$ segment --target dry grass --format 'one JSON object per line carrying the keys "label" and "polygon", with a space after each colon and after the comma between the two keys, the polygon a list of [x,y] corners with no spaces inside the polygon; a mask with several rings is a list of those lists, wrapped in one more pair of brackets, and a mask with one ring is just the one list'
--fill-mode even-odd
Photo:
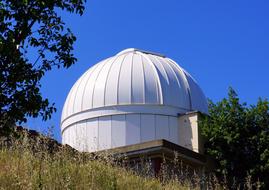
{"label": "dry grass", "polygon": [[[35,156],[31,153],[27,151],[2,150],[0,153],[0,188],[3,189],[171,189],[162,186],[156,179],[150,179],[139,177],[124,169],[106,164],[99,161],[86,161],[82,162],[75,159],[68,158],[63,154],[56,155],[53,159],[49,155]],[[179,187],[173,189],[183,189]]]}
{"label": "dry grass", "polygon": [[24,136],[24,139],[16,140],[9,148],[2,146],[0,150],[0,189],[28,189],[92,189],[97,190],[124,189],[122,190],[131,189],[137,190],[140,189],[150,189],[154,190],[163,189],[167,190],[188,189],[188,185],[184,186],[176,181],[172,180],[162,183],[159,179],[136,175],[132,170],[121,167],[111,161],[111,156],[107,156],[103,155],[103,158],[95,160],[91,157],[83,154],[75,154],[73,152],[63,148],[52,154],[48,153],[39,143],[35,143],[35,150],[33,151],[28,140]]}
{"label": "dry grass", "polygon": [[[203,189],[227,189],[225,186],[221,185],[213,175],[209,177],[201,176],[195,174],[189,175],[185,167],[181,167],[181,163],[176,156],[172,168],[162,164],[161,177],[157,178],[152,177],[152,171],[149,162],[144,163],[139,170],[140,176],[134,170],[127,167],[120,167],[123,162],[117,163],[112,155],[107,155],[105,152],[97,157],[87,154],[78,153],[69,148],[62,147],[50,154],[47,150],[46,138],[39,137],[34,141],[25,135],[20,138],[11,142],[12,146],[0,146],[0,189],[25,189],[29,190],[34,189],[79,189],[108,190],[112,189],[123,190],[145,190],[149,189],[156,190],[172,190],[199,189],[203,186]],[[247,182],[244,189],[252,189],[251,180],[247,188]]]}

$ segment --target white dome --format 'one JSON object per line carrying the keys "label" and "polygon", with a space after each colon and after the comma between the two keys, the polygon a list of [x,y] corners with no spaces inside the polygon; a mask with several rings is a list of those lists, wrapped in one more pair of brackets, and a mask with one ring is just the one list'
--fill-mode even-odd
{"label": "white dome", "polygon": [[79,78],[70,91],[66,100],[62,113],[61,126],[63,132],[68,127],[75,123],[81,122],[88,119],[97,118],[101,116],[109,116],[128,113],[137,114],[156,114],[173,116],[195,110],[207,113],[208,111],[206,98],[200,88],[192,77],[174,61],[162,55],[150,52],[142,51],[134,48],[122,51],[116,55],[100,62],[89,69]]}

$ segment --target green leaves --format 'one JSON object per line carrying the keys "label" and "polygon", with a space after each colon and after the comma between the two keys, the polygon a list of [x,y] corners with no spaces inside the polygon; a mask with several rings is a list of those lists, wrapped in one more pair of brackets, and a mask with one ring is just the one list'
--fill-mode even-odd
{"label": "green leaves", "polygon": [[219,165],[216,171],[220,174],[221,178],[224,178],[223,174],[224,174],[231,189],[233,184],[242,185],[250,173],[253,180],[262,182],[263,188],[268,189],[269,187],[269,138],[269,102],[260,98],[256,105],[247,106],[247,103],[240,103],[237,93],[230,87],[228,94],[228,99],[224,99],[217,103],[209,102],[209,110],[210,116],[204,116],[201,123],[202,133],[206,138],[207,140],[205,147],[207,153],[215,158]]}
{"label": "green leaves", "polygon": [[[70,13],[74,13],[82,15],[84,11],[84,0],[22,0],[18,1],[10,0],[4,0],[0,2],[0,72],[0,93],[0,127],[8,127],[12,126],[17,122],[25,122],[27,117],[36,117],[41,116],[45,120],[49,119],[52,113],[56,111],[53,103],[51,106],[47,99],[43,98],[40,92],[40,81],[46,72],[54,68],[68,68],[77,61],[72,52],[74,43],[76,39],[71,30],[65,26],[64,22],[58,14],[60,9]],[[36,55],[36,59],[29,59],[32,55]]]}

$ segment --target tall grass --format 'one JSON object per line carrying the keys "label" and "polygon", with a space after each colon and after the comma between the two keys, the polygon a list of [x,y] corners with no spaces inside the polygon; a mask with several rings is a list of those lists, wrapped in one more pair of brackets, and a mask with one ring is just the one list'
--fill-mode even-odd
{"label": "tall grass", "polygon": [[12,139],[5,144],[1,144],[0,149],[0,189],[25,189],[29,190],[34,189],[76,189],[113,190],[117,189],[121,190],[137,190],[141,189],[164,190],[199,189],[227,189],[217,181],[215,177],[211,176],[206,178],[195,173],[189,174],[187,169],[181,166],[182,164],[176,155],[172,167],[163,163],[159,178],[153,177],[152,173],[152,169],[150,161],[143,163],[139,167],[137,171],[124,163],[124,158],[116,159],[112,155],[105,152],[99,155],[80,153],[67,146],[57,146],[51,149],[51,144],[48,138],[41,136],[31,138],[26,134],[18,138]]}
{"label": "tall grass", "polygon": [[124,190],[128,189],[132,189],[136,190],[141,189],[150,189],[154,190],[163,189],[188,189],[188,186],[183,186],[172,180],[164,184],[159,179],[155,178],[138,175],[132,170],[118,166],[111,158],[111,156],[104,155],[100,155],[96,158],[89,155],[75,152],[70,149],[63,146],[53,153],[48,152],[46,146],[42,137],[38,137],[37,141],[33,141],[26,136],[18,140],[13,140],[10,146],[2,145],[0,151],[0,189],[28,189],[92,189],[97,190],[101,189],[108,190],[120,189]]}

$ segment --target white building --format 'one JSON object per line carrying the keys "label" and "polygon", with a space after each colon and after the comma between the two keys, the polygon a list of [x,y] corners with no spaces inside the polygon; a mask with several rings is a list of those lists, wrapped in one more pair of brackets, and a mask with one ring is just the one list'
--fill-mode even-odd
{"label": "white building", "polygon": [[62,112],[61,127],[63,143],[71,146],[81,151],[86,151],[91,152],[136,144],[160,139],[164,139],[194,151],[197,152],[202,152],[197,121],[198,116],[193,111],[198,111],[204,113],[208,113],[207,101],[202,91],[194,79],[182,68],[174,61],[168,58],[163,55],[136,49],[126,49],[117,54],[98,63],[89,69],[79,78],[70,91],[68,95]]}

